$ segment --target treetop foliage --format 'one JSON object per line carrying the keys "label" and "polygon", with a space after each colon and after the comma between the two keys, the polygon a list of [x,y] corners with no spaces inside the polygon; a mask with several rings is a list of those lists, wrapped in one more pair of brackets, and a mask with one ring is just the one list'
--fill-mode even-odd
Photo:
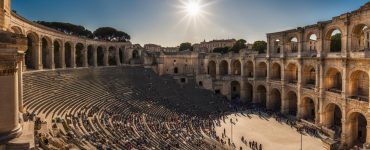
{"label": "treetop foliage", "polygon": [[132,38],[127,33],[123,32],[111,27],[102,27],[97,29],[93,32],[80,25],[71,24],[71,23],[56,22],[36,21],[36,23],[46,26],[65,33],[71,35],[93,39],[96,39],[108,41],[116,41],[123,42],[128,41]]}

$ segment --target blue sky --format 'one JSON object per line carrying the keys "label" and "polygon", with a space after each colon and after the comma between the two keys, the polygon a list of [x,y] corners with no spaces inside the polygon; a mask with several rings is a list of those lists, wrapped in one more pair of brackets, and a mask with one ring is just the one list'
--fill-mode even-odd
{"label": "blue sky", "polygon": [[152,43],[159,44],[163,46],[174,46],[178,45],[182,42],[199,42],[204,40],[233,38],[238,39],[242,38],[250,42],[257,40],[265,40],[266,33],[279,31],[298,27],[313,24],[319,21],[328,20],[337,15],[355,10],[367,2],[367,0],[200,0],[201,5],[205,5],[202,9],[205,13],[197,18],[185,17],[187,14],[183,10],[181,1],[190,1],[188,0],[12,0],[12,9],[16,10],[18,14],[30,20],[34,21],[38,20],[67,22],[82,25],[93,31],[97,28],[103,26],[111,26],[126,32],[131,35],[133,43],[145,44],[146,43]]}

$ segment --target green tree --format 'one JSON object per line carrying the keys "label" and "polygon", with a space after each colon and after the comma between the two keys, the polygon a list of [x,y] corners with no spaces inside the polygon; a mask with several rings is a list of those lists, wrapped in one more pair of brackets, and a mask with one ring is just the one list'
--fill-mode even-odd
{"label": "green tree", "polygon": [[189,50],[192,51],[193,49],[193,48],[191,44],[192,43],[186,42],[185,43],[181,43],[179,49],[179,51]]}
{"label": "green tree", "polygon": [[234,47],[232,47],[228,50],[231,51],[235,53],[239,53],[240,50],[244,48],[246,48],[246,40],[242,39],[240,39],[237,41],[236,42],[233,46]]}
{"label": "green tree", "polygon": [[341,44],[342,46],[341,37],[342,36],[341,33],[338,33],[336,34],[331,37],[330,52],[340,52],[341,50]]}
{"label": "green tree", "polygon": [[264,41],[255,41],[252,46],[252,49],[258,51],[260,53],[265,53],[267,48],[267,43]]}
{"label": "green tree", "polygon": [[116,30],[115,28],[109,27],[102,27],[97,29],[93,32],[93,33],[96,38],[101,40],[112,41],[129,41],[131,37],[126,33],[122,31]]}
{"label": "green tree", "polygon": [[216,48],[212,51],[215,53],[219,53],[224,54],[229,52],[230,47],[224,47],[220,48]]}
{"label": "green tree", "polygon": [[55,22],[37,21],[35,22],[37,23],[47,27],[52,28],[59,31],[63,32],[67,34],[83,37],[90,38],[94,38],[94,36],[92,32],[84,27],[80,25],[70,24],[72,23]]}

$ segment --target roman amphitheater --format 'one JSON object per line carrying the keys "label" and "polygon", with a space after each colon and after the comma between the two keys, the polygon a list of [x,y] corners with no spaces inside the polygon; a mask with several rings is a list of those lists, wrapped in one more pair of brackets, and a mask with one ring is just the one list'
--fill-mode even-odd
{"label": "roman amphitheater", "polygon": [[[251,50],[242,50],[238,53],[219,54],[192,51],[172,52],[151,52],[127,42],[109,42],[82,38],[66,34],[25,19],[12,11],[10,0],[0,0],[0,29],[0,149],[201,149],[239,149],[224,138],[224,134],[220,137],[216,129],[227,116],[237,111],[276,119],[284,125],[281,130],[290,125],[304,134],[320,140],[320,147],[327,149],[347,149],[354,148],[370,149],[370,115],[369,111],[370,37],[369,25],[370,3],[366,4],[357,10],[334,17],[330,20],[290,30],[267,34],[267,49],[264,54]],[[341,45],[334,49],[331,41],[333,35],[341,35]],[[264,143],[268,149],[270,145]]]}

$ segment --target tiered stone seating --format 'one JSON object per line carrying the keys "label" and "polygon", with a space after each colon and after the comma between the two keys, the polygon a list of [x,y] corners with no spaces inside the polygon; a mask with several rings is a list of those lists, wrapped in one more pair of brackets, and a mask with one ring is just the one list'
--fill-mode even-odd
{"label": "tiered stone seating", "polygon": [[36,139],[46,139],[59,142],[47,142],[40,140],[44,148],[56,149],[70,147],[85,149],[184,149],[190,150],[205,149],[214,149],[215,142],[211,140],[205,133],[209,134],[213,125],[209,120],[209,116],[228,110],[222,97],[218,97],[206,90],[199,89],[191,82],[181,88],[170,76],[159,77],[152,70],[139,67],[111,67],[105,68],[48,71],[25,73],[24,78],[24,103],[28,112],[35,114],[47,123],[46,130],[37,130]]}

